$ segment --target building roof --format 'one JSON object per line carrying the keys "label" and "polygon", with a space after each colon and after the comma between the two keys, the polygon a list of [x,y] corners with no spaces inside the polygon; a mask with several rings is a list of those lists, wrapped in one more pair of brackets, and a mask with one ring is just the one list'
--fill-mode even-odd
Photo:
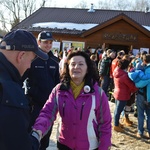
{"label": "building roof", "polygon": [[[70,8],[64,8],[46,7],[42,7],[36,11],[31,15],[22,21],[13,28],[14,29],[27,29],[31,31],[41,31],[42,26],[34,26],[35,24],[40,23],[57,23],[61,24],[65,23],[84,24],[95,24],[95,27],[98,23],[98,25],[103,24],[110,20],[111,20],[117,16],[124,15],[128,17],[126,18],[129,18],[139,25],[143,26],[147,30],[149,29],[150,25],[150,12],[144,13],[146,12],[132,11],[110,10],[95,9],[95,12],[88,12],[88,9]],[[47,26],[46,29],[53,31],[51,32],[60,33],[80,34],[81,34],[90,29],[91,28],[87,29],[82,28],[82,30],[76,29],[75,27],[71,29],[64,28],[52,27],[52,25],[49,26]],[[94,26],[90,27],[93,28]]]}

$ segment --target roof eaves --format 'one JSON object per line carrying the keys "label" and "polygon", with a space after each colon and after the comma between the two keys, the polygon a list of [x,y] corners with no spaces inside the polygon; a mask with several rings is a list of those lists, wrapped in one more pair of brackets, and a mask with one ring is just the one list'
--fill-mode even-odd
{"label": "roof eaves", "polygon": [[150,31],[145,28],[137,22],[128,16],[124,14],[123,16],[122,14],[122,19],[126,21],[130,24],[132,25],[141,32],[148,36],[149,38],[150,36]]}
{"label": "roof eaves", "polygon": [[120,14],[112,18],[111,19],[104,22],[84,32],[81,36],[81,37],[85,37],[88,36],[93,33],[99,30],[112,24],[122,19],[126,21],[127,22],[132,25],[143,33],[147,35],[149,38],[150,36],[150,31],[149,31],[142,26],[138,23],[123,13],[120,13]]}
{"label": "roof eaves", "polygon": [[65,29],[51,28],[45,28],[35,27],[31,27],[33,28],[29,28],[28,31],[33,32],[38,32],[45,31],[43,30],[49,31],[53,33],[65,34],[76,35],[81,35],[84,31],[85,30],[81,30],[83,31],[74,29],[73,30],[67,29],[63,28]]}

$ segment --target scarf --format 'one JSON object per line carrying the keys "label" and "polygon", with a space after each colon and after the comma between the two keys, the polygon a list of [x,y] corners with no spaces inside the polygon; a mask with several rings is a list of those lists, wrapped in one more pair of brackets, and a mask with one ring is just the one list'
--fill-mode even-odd
{"label": "scarf", "polygon": [[80,93],[80,92],[84,85],[84,80],[80,85],[76,85],[71,79],[70,83],[71,89],[72,89],[74,98],[76,99]]}

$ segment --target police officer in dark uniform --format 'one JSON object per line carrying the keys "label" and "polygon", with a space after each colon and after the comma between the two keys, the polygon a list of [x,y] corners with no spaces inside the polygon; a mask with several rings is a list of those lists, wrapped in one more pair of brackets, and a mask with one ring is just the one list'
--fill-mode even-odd
{"label": "police officer in dark uniform", "polygon": [[[59,59],[53,55],[52,50],[51,52],[52,46],[53,38],[51,33],[46,31],[41,31],[43,32],[39,33],[37,41],[40,49],[48,54],[49,57],[48,60],[43,60],[39,58],[38,58],[31,64],[31,68],[25,73],[24,78],[26,77],[27,84],[26,89],[27,87],[27,94],[29,97],[31,101],[32,108],[31,115],[31,121],[30,128],[33,125],[41,110],[49,96],[53,88],[60,82],[59,75]],[[52,127],[50,130],[44,137],[41,141],[41,143],[40,150],[46,150],[46,149],[49,145],[49,138],[51,133]]]}
{"label": "police officer in dark uniform", "polygon": [[[29,122],[29,107],[28,100],[24,94],[22,87],[21,77],[28,68],[30,68],[31,62],[35,59],[36,55],[44,59],[48,58],[47,54],[41,51],[38,47],[35,37],[30,33],[24,30],[16,30],[7,34],[2,40],[0,44],[0,150],[33,150],[35,147],[32,146],[33,138],[28,132]],[[38,142],[34,137],[34,142]]]}

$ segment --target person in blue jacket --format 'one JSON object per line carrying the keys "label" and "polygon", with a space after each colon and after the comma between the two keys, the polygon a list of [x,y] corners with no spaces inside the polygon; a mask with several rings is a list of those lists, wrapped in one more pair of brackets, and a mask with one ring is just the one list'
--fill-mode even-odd
{"label": "person in blue jacket", "polygon": [[[150,88],[149,84],[150,78],[150,72],[148,71],[149,69],[147,68],[150,68],[150,64],[147,64],[144,69],[145,70],[135,70],[131,72],[128,73],[129,78],[134,82],[135,82],[137,87],[141,88],[142,86],[142,88],[147,86],[147,90],[145,91],[146,93],[145,92],[147,99],[146,97],[146,101],[145,105],[146,103],[150,108],[150,92],[149,94],[150,89],[148,88]],[[139,91],[143,92],[144,91],[140,91],[144,89],[140,89]]]}
{"label": "person in blue jacket", "polygon": [[129,76],[135,83],[136,87],[140,88],[139,89],[137,96],[136,105],[137,103],[138,120],[138,129],[137,136],[138,138],[142,138],[144,134],[144,125],[145,113],[146,115],[147,133],[147,137],[150,138],[150,54],[147,54],[143,56],[143,62],[145,66],[144,71],[145,72],[139,71],[137,71],[129,74]]}
{"label": "person in blue jacket", "polygon": [[[27,92],[28,97],[30,98],[32,110],[31,111],[31,121],[30,125],[32,128],[32,124],[33,125],[41,110],[49,96],[53,88],[54,87],[60,82],[59,75],[59,59],[53,55],[52,51],[51,51],[53,39],[51,32],[45,31],[43,31],[39,33],[37,41],[38,44],[40,49],[48,54],[49,57],[48,60],[43,60],[39,58],[38,58],[31,64],[31,68],[25,73],[24,78],[28,79],[27,80],[28,87]],[[49,145],[49,138],[51,133],[52,127],[51,130],[45,136],[41,141],[41,143],[40,150],[46,150],[46,149]]]}
{"label": "person in blue jacket", "polygon": [[28,100],[25,95],[22,86],[21,77],[28,68],[30,68],[31,62],[35,59],[36,55],[43,59],[47,59],[49,57],[39,49],[35,37],[31,33],[24,30],[15,30],[5,35],[0,44],[0,150],[36,150],[36,147],[32,147],[32,140],[39,144],[37,140],[32,136],[28,133],[29,121],[29,105]]}

